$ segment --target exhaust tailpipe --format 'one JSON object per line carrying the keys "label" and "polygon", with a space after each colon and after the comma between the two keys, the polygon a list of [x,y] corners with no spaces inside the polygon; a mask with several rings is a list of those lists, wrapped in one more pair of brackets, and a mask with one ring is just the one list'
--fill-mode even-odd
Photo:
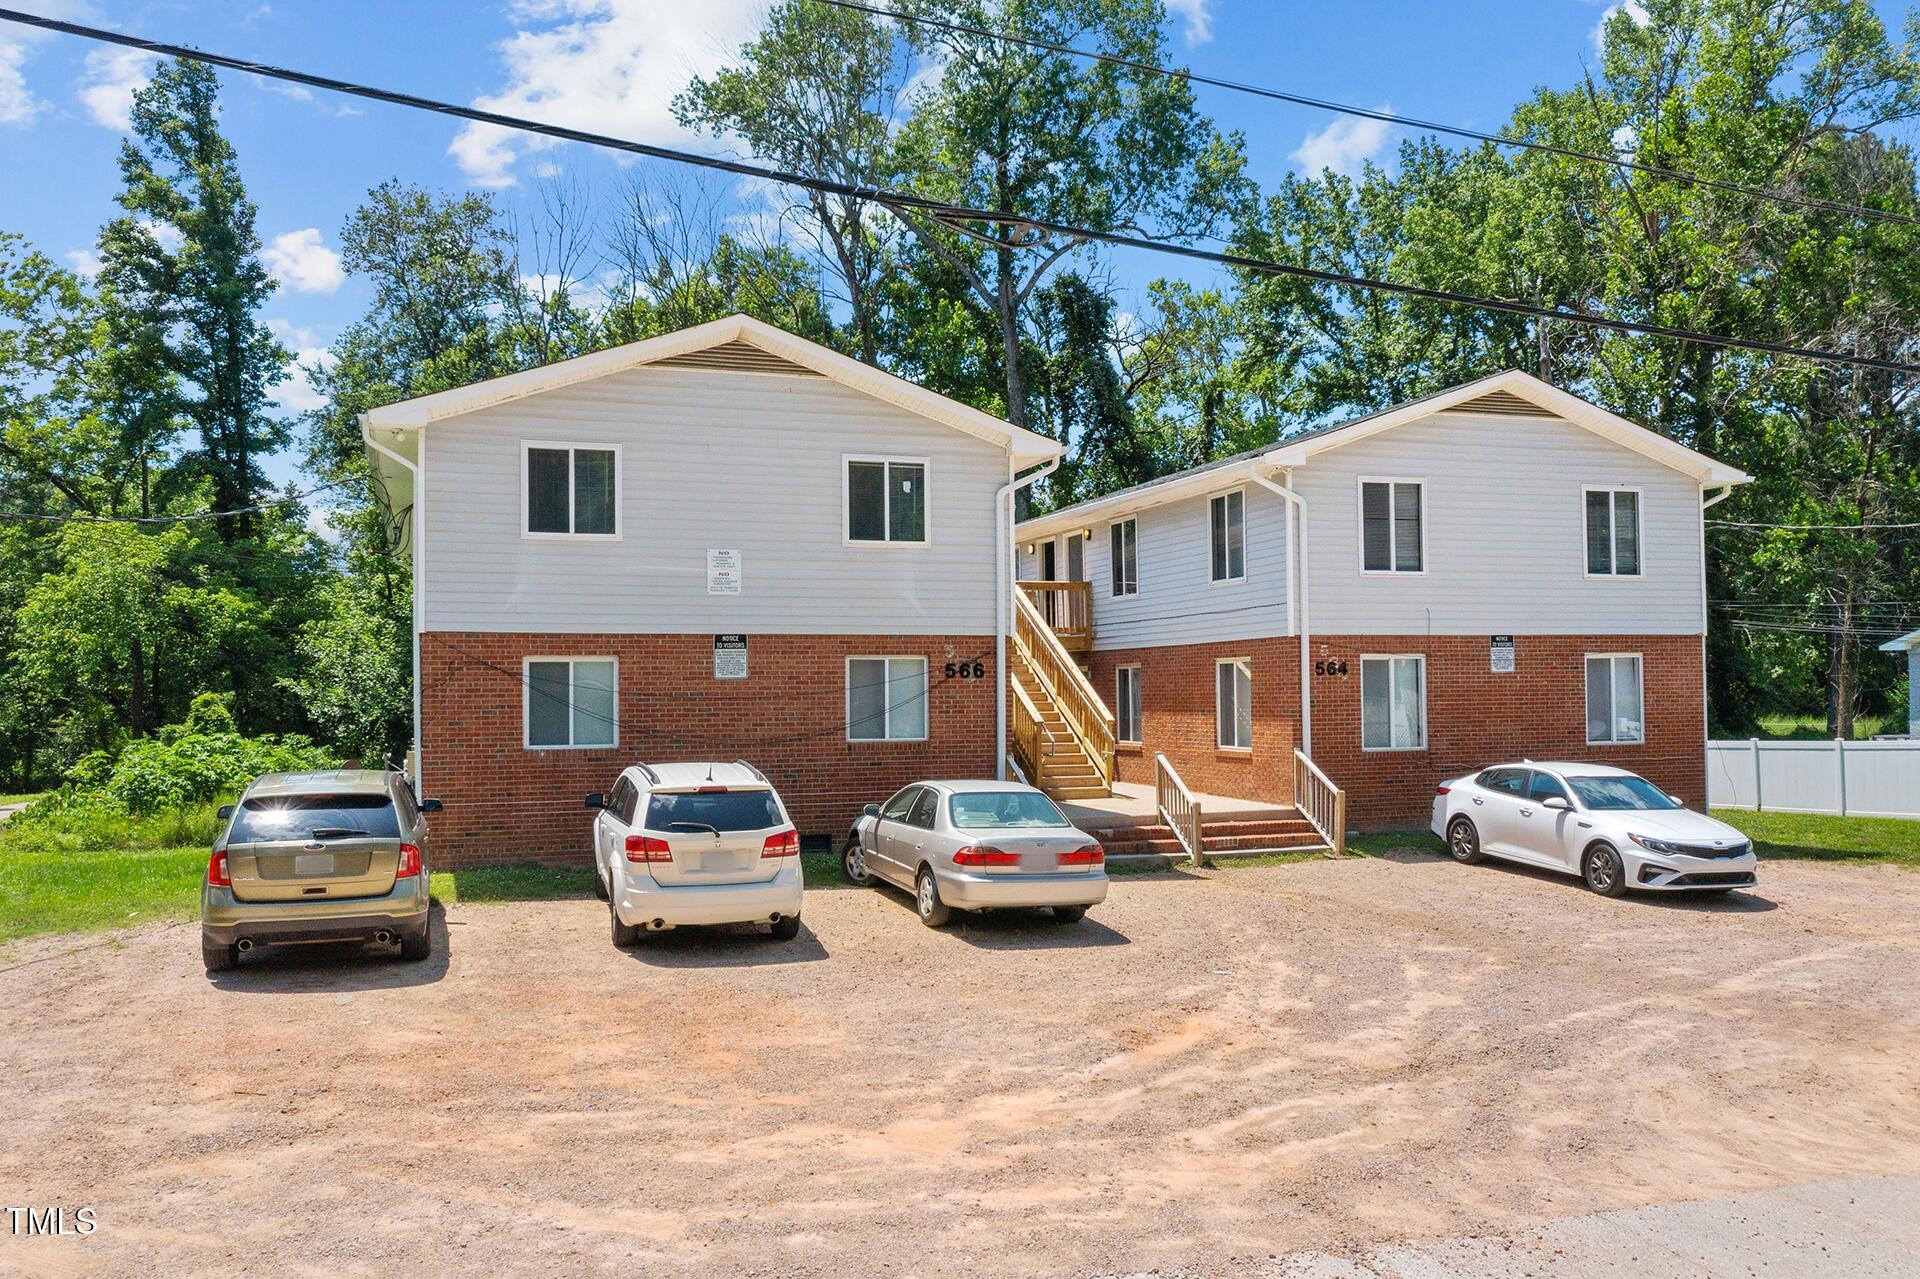
{"label": "exhaust tailpipe", "polygon": [[391,944],[394,939],[393,933],[389,930],[385,929],[379,929],[374,935],[374,939],[377,944],[384,945]]}
{"label": "exhaust tailpipe", "polygon": [[235,944],[237,952],[243,955],[251,952],[255,948],[255,943],[249,938],[241,938]]}
{"label": "exhaust tailpipe", "polygon": [[648,928],[652,931],[660,931],[665,930],[666,926],[663,918],[656,918],[648,923]]}

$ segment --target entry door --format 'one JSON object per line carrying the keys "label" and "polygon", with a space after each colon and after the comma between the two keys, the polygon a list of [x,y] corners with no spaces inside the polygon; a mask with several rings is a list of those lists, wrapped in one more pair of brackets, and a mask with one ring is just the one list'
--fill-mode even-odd
{"label": "entry door", "polygon": [[1077,582],[1085,581],[1085,538],[1076,533],[1066,536],[1066,557],[1067,567],[1066,580]]}
{"label": "entry door", "polygon": [[1051,538],[1040,544],[1040,579],[1044,581],[1057,581],[1057,543]]}

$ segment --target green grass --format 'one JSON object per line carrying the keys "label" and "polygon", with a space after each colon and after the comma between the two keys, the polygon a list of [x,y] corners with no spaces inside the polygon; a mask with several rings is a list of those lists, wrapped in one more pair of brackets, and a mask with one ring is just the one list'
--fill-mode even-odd
{"label": "green grass", "polygon": [[1904,819],[1847,817],[1831,815],[1760,812],[1720,808],[1712,810],[1712,816],[1739,829],[1753,839],[1760,859],[1791,859],[1851,864],[1894,864],[1920,870],[1920,821]]}
{"label": "green grass", "polygon": [[[1758,736],[1764,739],[1810,740],[1831,740],[1825,715],[1801,715],[1773,714],[1757,716]],[[1856,717],[1854,728],[1854,740],[1864,740],[1886,731],[1889,717],[1864,715]]]}
{"label": "green grass", "polygon": [[193,917],[198,908],[198,890],[209,856],[203,848],[165,848],[140,850],[42,851],[0,850],[0,942],[41,934],[99,930]]}
{"label": "green grass", "polygon": [[0,792],[0,806],[21,803],[30,803],[44,796],[48,792],[40,791],[38,792],[26,792],[10,793]]}
{"label": "green grass", "polygon": [[589,869],[557,868],[529,862],[513,866],[434,871],[431,878],[433,896],[444,904],[528,901],[587,896],[593,894],[593,874]]}
{"label": "green grass", "polygon": [[1417,829],[1374,833],[1349,836],[1347,846],[1350,853],[1373,856],[1412,852],[1439,855],[1445,855],[1445,848],[1441,841],[1425,829]]}

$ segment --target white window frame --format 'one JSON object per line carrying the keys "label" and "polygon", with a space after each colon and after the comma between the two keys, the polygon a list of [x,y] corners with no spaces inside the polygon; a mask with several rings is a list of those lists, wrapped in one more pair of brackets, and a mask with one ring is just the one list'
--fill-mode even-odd
{"label": "white window frame", "polygon": [[[579,542],[620,542],[623,537],[622,507],[624,494],[622,449],[618,443],[577,442],[538,440],[522,440],[520,478],[521,515],[520,528],[522,540],[553,540]],[[536,449],[554,451],[566,450],[569,458],[567,497],[569,530],[575,525],[576,477],[576,451],[610,452],[613,456],[613,533],[530,531],[530,452]]]}
{"label": "white window frame", "polygon": [[[1243,584],[1248,580],[1248,538],[1249,524],[1246,486],[1242,486],[1210,494],[1208,498],[1208,528],[1209,532],[1208,561],[1210,584],[1216,586]],[[1239,494],[1242,519],[1242,560],[1240,575],[1217,578],[1212,577],[1213,565],[1213,522],[1211,516],[1214,503],[1224,501],[1235,494]]]}
{"label": "white window frame", "polygon": [[[577,751],[618,749],[620,733],[620,674],[619,659],[611,654],[556,655],[532,655],[523,658],[522,672],[523,690],[523,749],[529,751]],[[531,675],[531,666],[536,663],[561,663],[568,663],[568,683],[569,737],[575,736],[577,710],[571,693],[575,683],[572,669],[574,664],[585,662],[603,662],[612,664],[614,705],[613,740],[608,743],[533,744],[531,740],[531,707],[534,688]]]}
{"label": "white window frame", "polygon": [[[1359,693],[1361,700],[1359,723],[1361,748],[1365,753],[1422,752],[1427,750],[1430,735],[1428,717],[1429,691],[1429,671],[1426,655],[1421,653],[1363,653],[1358,660],[1361,666]],[[1389,738],[1394,717],[1394,699],[1397,687],[1393,678],[1391,662],[1409,660],[1420,663],[1420,739],[1417,744],[1398,746],[1393,745],[1369,746],[1365,743],[1365,690],[1364,663],[1371,661],[1385,661],[1390,664],[1387,684],[1389,701],[1388,708]]]}
{"label": "white window frame", "polygon": [[1644,655],[1638,652],[1599,652],[1585,654],[1583,658],[1583,695],[1580,710],[1585,732],[1591,732],[1587,716],[1587,700],[1589,692],[1590,662],[1597,660],[1608,660],[1609,727],[1618,719],[1615,692],[1617,663],[1622,659],[1634,659],[1640,706],[1640,732],[1638,738],[1628,739],[1613,737],[1598,739],[1587,736],[1587,744],[1591,746],[1644,746],[1647,739],[1648,718],[1644,676]]}
{"label": "white window frame", "polygon": [[[843,667],[843,729],[847,743],[874,745],[930,741],[932,723],[930,661],[924,654],[848,654]],[[882,737],[852,737],[852,705],[851,664],[855,661],[917,661],[921,668],[923,696],[926,700],[925,729],[919,737],[895,737],[890,735],[893,704],[890,698],[886,703]]]}
{"label": "white window frame", "polygon": [[1143,745],[1143,714],[1141,704],[1141,666],[1137,664],[1120,665],[1115,668],[1115,707],[1117,713],[1124,701],[1120,694],[1121,683],[1126,674],[1131,673],[1133,686],[1133,707],[1136,735],[1131,737],[1124,735],[1125,726],[1116,715],[1116,742],[1128,745]]}
{"label": "white window frame", "polygon": [[[1421,577],[1427,574],[1429,564],[1428,533],[1431,515],[1424,477],[1361,475],[1356,481],[1357,563],[1362,576],[1389,577]],[[1389,493],[1388,546],[1390,568],[1384,569],[1370,569],[1366,567],[1366,517],[1364,491],[1367,484],[1414,485],[1420,488],[1420,569],[1404,570],[1392,566],[1398,563],[1397,521],[1394,517],[1395,496],[1391,489]]]}
{"label": "white window frame", "polygon": [[[841,461],[843,546],[862,548],[925,548],[932,546],[933,534],[932,467],[929,458],[901,455],[843,454]],[[891,486],[889,469],[883,488],[884,499],[882,521],[889,536],[881,540],[854,539],[851,535],[851,466],[855,463],[874,463],[916,465],[921,468],[923,488],[923,538],[916,541],[899,540],[891,538]]]}
{"label": "white window frame", "polygon": [[[1252,712],[1253,684],[1252,659],[1246,656],[1216,659],[1214,684],[1215,698],[1216,750],[1250,754],[1252,750],[1253,717]],[[1247,675],[1249,738],[1246,745],[1228,744],[1221,741],[1221,730],[1224,724],[1221,701],[1220,668],[1227,666],[1244,667]]]}
{"label": "white window frame", "polygon": [[[1132,599],[1140,596],[1138,541],[1139,535],[1137,516],[1129,516],[1110,521],[1108,525],[1109,578],[1110,597]],[[1113,591],[1114,581],[1120,566],[1118,558],[1113,553],[1114,529],[1132,525],[1133,573],[1131,581],[1121,583],[1131,588],[1124,591]]]}
{"label": "white window frame", "polygon": [[[1632,581],[1646,577],[1647,544],[1645,538],[1645,497],[1642,488],[1629,485],[1583,485],[1579,510],[1581,563],[1588,579],[1603,580],[1622,579]],[[1618,564],[1616,505],[1611,495],[1630,492],[1636,496],[1636,545],[1639,557],[1638,570],[1633,573],[1621,573],[1616,569],[1602,574],[1591,571],[1586,520],[1587,495],[1596,492],[1609,494],[1608,548],[1610,564]]]}

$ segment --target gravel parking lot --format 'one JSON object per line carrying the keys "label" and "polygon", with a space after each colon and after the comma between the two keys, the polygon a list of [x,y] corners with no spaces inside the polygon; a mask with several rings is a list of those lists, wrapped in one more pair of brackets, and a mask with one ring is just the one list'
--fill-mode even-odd
{"label": "gravel parking lot", "polygon": [[686,932],[614,951],[597,901],[457,906],[445,912],[430,965],[316,951],[253,960],[211,982],[201,971],[194,928],[148,929],[72,954],[73,938],[14,948],[0,974],[0,1194],[8,1205],[95,1207],[100,1227],[87,1239],[0,1240],[0,1273],[376,1275],[642,1273],[865,1275],[1247,1274],[1297,1249],[1337,1255],[1397,1241],[1521,1231],[1545,1220],[1822,1180],[1920,1171],[1920,876],[1898,870],[1767,864],[1760,891],[1711,901],[1601,900],[1568,879],[1412,856],[1118,879],[1109,903],[1074,928],[1012,915],[923,930],[900,894],[836,888],[812,893],[800,941]]}

